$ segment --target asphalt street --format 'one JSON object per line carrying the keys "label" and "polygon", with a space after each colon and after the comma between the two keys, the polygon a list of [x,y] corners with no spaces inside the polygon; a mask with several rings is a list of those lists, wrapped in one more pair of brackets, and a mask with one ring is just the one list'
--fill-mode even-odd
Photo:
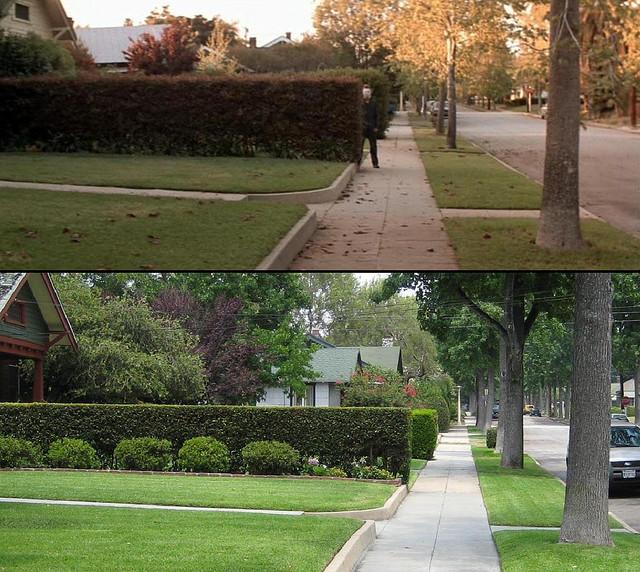
{"label": "asphalt street", "polygon": [[[640,237],[640,135],[618,130],[588,126],[586,130],[581,130],[581,202],[584,207],[616,227]],[[462,109],[459,113],[459,125],[460,133],[515,168],[539,182],[543,182],[545,150],[546,121],[515,112],[481,112]]]}
{"label": "asphalt street", "polygon": [[[534,458],[546,469],[563,480],[566,478],[566,464],[565,460],[569,437],[569,425],[545,418],[533,418],[524,416],[524,427],[525,452]],[[633,528],[640,532],[640,487],[620,489],[613,491],[610,500],[610,510]]]}

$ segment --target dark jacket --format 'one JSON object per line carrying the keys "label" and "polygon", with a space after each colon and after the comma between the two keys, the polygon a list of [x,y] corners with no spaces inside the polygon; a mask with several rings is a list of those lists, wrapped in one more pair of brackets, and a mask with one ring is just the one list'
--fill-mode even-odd
{"label": "dark jacket", "polygon": [[379,128],[379,124],[378,109],[376,101],[372,98],[368,103],[363,103],[363,124],[365,133],[370,133]]}

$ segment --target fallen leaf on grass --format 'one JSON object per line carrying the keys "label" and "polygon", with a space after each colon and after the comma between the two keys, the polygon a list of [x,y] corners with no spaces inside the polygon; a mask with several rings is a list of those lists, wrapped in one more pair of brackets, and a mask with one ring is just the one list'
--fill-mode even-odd
{"label": "fallen leaf on grass", "polygon": [[156,218],[160,216],[160,213],[149,213],[148,217],[151,218]]}
{"label": "fallen leaf on grass", "polygon": [[127,213],[127,218],[137,218],[137,215],[133,213]]}
{"label": "fallen leaf on grass", "polygon": [[487,232],[483,237],[483,239],[487,240],[492,238],[492,235],[488,234]]}

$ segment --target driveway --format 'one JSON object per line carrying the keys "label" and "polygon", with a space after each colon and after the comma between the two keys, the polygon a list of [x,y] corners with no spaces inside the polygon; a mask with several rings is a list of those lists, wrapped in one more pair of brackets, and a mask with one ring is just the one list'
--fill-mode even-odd
{"label": "driveway", "polygon": [[[524,422],[525,452],[533,457],[546,469],[563,480],[566,480],[566,465],[565,460],[569,437],[569,426],[565,424],[545,418],[532,418],[525,415]],[[632,527],[640,532],[640,487],[617,490],[613,492],[609,504],[610,510]]]}
{"label": "driveway", "polygon": [[[581,202],[584,207],[616,227],[640,237],[640,153],[640,135],[607,128],[589,127],[581,132]],[[459,113],[459,127],[461,134],[483,147],[517,169],[539,182],[543,182],[545,149],[546,121],[515,112],[481,112],[462,109]]]}

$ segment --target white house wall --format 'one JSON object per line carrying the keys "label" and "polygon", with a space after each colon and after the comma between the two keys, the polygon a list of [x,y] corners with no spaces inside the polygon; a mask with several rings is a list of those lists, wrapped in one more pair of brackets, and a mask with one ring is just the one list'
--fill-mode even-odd
{"label": "white house wall", "polygon": [[43,4],[40,0],[21,0],[17,3],[30,7],[30,22],[20,20],[15,18],[15,4],[10,7],[8,15],[0,20],[0,28],[12,34],[21,35],[26,35],[31,32],[47,39],[52,39],[54,35],[52,31],[52,26]]}
{"label": "white house wall", "polygon": [[338,387],[334,384],[329,384],[329,405],[332,407],[341,407],[341,393]]}
{"label": "white house wall", "polygon": [[315,407],[330,407],[330,384],[324,383],[317,383],[316,386],[315,400],[316,398]]}
{"label": "white house wall", "polygon": [[257,406],[262,407],[290,407],[290,401],[288,393],[283,388],[275,387],[268,387],[262,400],[257,403]]}

